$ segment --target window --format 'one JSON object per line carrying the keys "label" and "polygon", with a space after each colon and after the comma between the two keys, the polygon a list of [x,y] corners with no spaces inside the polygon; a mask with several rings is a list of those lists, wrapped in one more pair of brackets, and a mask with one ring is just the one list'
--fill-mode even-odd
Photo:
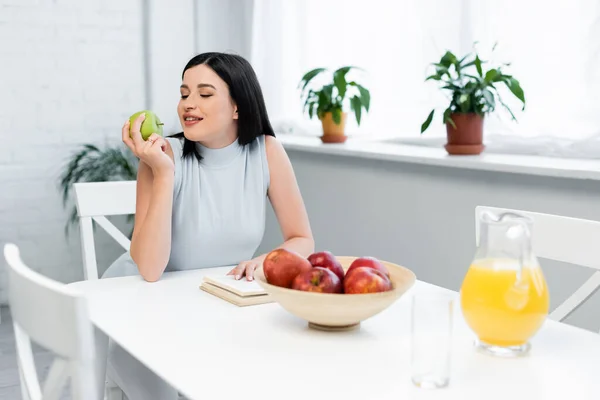
{"label": "window", "polygon": [[[297,85],[303,74],[310,69],[323,66],[334,69],[344,65],[355,65],[366,69],[366,75],[357,77],[372,91],[372,109],[359,128],[353,121],[348,128],[350,134],[381,134],[412,138],[420,137],[420,126],[434,106],[444,107],[448,102],[433,82],[424,82],[430,63],[438,60],[447,48],[461,56],[472,50],[474,41],[481,57],[488,60],[494,43],[499,43],[493,55],[497,63],[512,62],[506,71],[518,78],[525,92],[528,107],[521,113],[518,102],[508,101],[519,122],[513,122],[507,113],[500,109],[486,119],[485,135],[504,135],[519,139],[537,137],[573,140],[589,139],[600,133],[600,39],[600,3],[596,0],[559,0],[550,2],[539,0],[508,0],[500,2],[469,0],[407,0],[394,2],[382,0],[289,0],[255,0],[252,49],[252,60],[263,86],[273,123],[287,122],[298,128],[319,133],[319,123],[302,114],[302,106]],[[434,137],[446,134],[439,116],[423,136]]]}

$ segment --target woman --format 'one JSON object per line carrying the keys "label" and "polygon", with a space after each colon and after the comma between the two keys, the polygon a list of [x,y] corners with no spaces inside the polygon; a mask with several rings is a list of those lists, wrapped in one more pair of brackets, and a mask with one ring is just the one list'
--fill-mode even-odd
{"label": "woman", "polygon": [[[144,114],[135,120],[130,133],[130,124],[126,121],[122,131],[123,141],[140,160],[137,179],[136,216],[130,251],[112,264],[103,277],[139,274],[149,283],[159,280],[163,272],[221,266],[238,265],[229,272],[239,279],[252,280],[254,271],[263,261],[266,254],[254,256],[262,239],[265,225],[266,199],[270,200],[285,240],[281,247],[294,251],[306,257],[315,250],[308,218],[290,161],[283,147],[276,139],[268,118],[261,90],[255,74],[249,63],[240,56],[221,53],[205,53],[192,58],[184,68],[178,112],[183,132],[167,139],[153,133],[146,142],[141,138],[140,129]],[[118,346],[112,344],[109,359],[109,373],[130,400],[176,399],[178,393]]]}

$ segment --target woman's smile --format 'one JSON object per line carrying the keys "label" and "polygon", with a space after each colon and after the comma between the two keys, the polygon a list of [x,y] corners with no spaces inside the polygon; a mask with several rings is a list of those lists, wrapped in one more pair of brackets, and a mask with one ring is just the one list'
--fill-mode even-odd
{"label": "woman's smile", "polygon": [[203,119],[202,117],[195,115],[191,113],[185,113],[183,114],[184,124],[186,126],[192,126],[202,121]]}

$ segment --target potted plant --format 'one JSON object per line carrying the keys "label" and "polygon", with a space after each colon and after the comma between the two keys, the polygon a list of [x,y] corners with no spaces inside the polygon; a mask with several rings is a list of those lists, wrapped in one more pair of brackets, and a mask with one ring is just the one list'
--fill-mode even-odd
{"label": "potted plant", "polygon": [[323,134],[320,139],[325,143],[341,143],[346,141],[345,126],[349,108],[354,114],[358,125],[360,126],[363,108],[368,113],[370,105],[370,91],[353,80],[347,81],[346,76],[350,69],[359,69],[351,66],[345,66],[334,71],[330,82],[317,89],[313,89],[308,87],[314,78],[328,69],[324,68],[316,68],[306,73],[302,78],[299,85],[302,89],[301,96],[304,100],[304,112],[307,112],[310,119],[317,115],[322,124]]}
{"label": "potted plant", "polygon": [[[452,52],[447,51],[438,62],[432,64],[435,68],[435,73],[427,77],[426,81],[432,80],[439,82],[441,89],[449,91],[450,95],[450,103],[443,113],[442,120],[446,126],[447,136],[447,143],[445,147],[449,154],[458,155],[474,155],[479,154],[484,150],[483,139],[483,124],[485,115],[494,111],[498,102],[510,113],[514,121],[517,121],[510,108],[502,99],[498,90],[498,85],[505,85],[514,96],[523,103],[523,111],[525,107],[525,96],[518,80],[504,72],[502,68],[511,65],[507,63],[484,71],[483,66],[487,61],[482,61],[477,53],[458,59]],[[422,133],[428,128],[434,116],[434,110],[432,110],[420,129]],[[469,69],[474,69],[474,73],[469,73]]]}
{"label": "potted plant", "polygon": [[[73,188],[73,184],[79,182],[97,182],[121,180],[136,180],[138,163],[138,159],[134,156],[132,152],[124,146],[108,147],[103,150],[92,144],[84,144],[81,148],[73,153],[64,168],[59,178],[59,187],[62,194],[63,207],[68,207],[71,192]],[[69,216],[65,226],[65,233],[68,234],[70,225],[77,223],[78,219],[77,210],[75,205],[71,205]],[[133,222],[133,214],[127,217],[128,222]]]}

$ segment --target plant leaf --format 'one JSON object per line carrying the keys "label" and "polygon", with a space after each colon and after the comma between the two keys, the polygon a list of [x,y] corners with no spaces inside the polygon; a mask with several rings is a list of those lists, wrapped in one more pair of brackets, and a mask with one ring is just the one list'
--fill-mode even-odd
{"label": "plant leaf", "polygon": [[525,108],[525,101],[524,92],[520,85],[520,83],[514,78],[510,77],[504,80],[504,81],[506,85],[513,94],[514,95],[523,103],[523,107],[522,110],[526,109]]}
{"label": "plant leaf", "polygon": [[302,85],[302,91],[305,91],[304,90],[310,81],[316,76],[322,72],[326,71],[326,68],[316,68],[306,73],[301,79],[299,86]]}
{"label": "plant leaf", "polygon": [[458,95],[458,103],[460,108],[463,113],[467,113],[469,110],[470,104],[471,104],[469,95],[465,93]]}
{"label": "plant leaf", "polygon": [[307,107],[310,105],[313,100],[311,99],[313,92],[311,88],[308,93],[305,100],[303,108],[304,112],[306,112]]}
{"label": "plant leaf", "polygon": [[478,73],[481,78],[483,75],[481,63],[481,60],[480,60],[478,55],[477,55],[474,62]]}
{"label": "plant leaf", "polygon": [[347,69],[348,71],[352,69],[361,70],[359,71],[364,71],[364,69],[360,67],[351,65],[347,66],[345,66],[340,68],[337,70],[336,71],[344,70]]}
{"label": "plant leaf", "polygon": [[461,65],[461,69],[469,67],[473,65],[475,65],[475,61],[473,61],[475,60],[471,61],[465,64],[466,65]]}
{"label": "plant leaf", "polygon": [[498,99],[503,107],[508,111],[511,116],[513,121],[517,121],[516,117],[514,115],[509,106],[505,104],[501,97],[499,93],[498,94]]}
{"label": "plant leaf", "polygon": [[370,108],[370,91],[361,85],[355,82],[356,81],[352,81],[348,83],[348,85],[356,87],[359,91],[362,104],[366,111],[368,112]]}
{"label": "plant leaf", "polygon": [[440,76],[447,75],[450,77],[449,70],[448,72],[448,67],[444,66],[440,64],[434,64],[436,67],[436,74]]}
{"label": "plant leaf", "polygon": [[453,84],[452,83],[448,83],[447,85],[442,86],[442,89],[446,89],[454,91],[460,91],[461,89],[460,87]]}
{"label": "plant leaf", "polygon": [[[107,148],[101,150],[93,144],[84,144],[82,148],[74,153],[62,172],[59,177],[59,188],[62,193],[63,205],[66,209],[73,184],[79,182],[86,182],[120,180],[135,180],[137,173],[137,165],[138,161],[129,150],[119,147]],[[77,212],[76,208],[72,208],[65,230],[65,234],[69,233],[68,225],[77,222]]]}
{"label": "plant leaf", "polygon": [[360,93],[360,96],[362,104],[367,112],[369,111],[370,107],[370,91],[362,86],[361,85],[357,85],[357,87]]}
{"label": "plant leaf", "polygon": [[456,128],[456,126],[454,122],[451,118],[451,116],[450,116],[452,112],[451,108],[447,108],[444,112],[443,117],[443,122],[445,123],[449,123],[455,130]]}
{"label": "plant leaf", "polygon": [[329,110],[334,104],[332,96],[334,85],[329,85],[325,85],[320,91],[316,92],[318,95],[318,102],[319,106],[318,107],[320,111],[325,112]]}
{"label": "plant leaf", "polygon": [[335,124],[338,125],[341,123],[341,109],[338,108],[334,108],[331,110],[332,114],[332,118]]}
{"label": "plant leaf", "polygon": [[347,87],[347,83],[345,77],[345,76],[350,69],[352,67],[344,67],[335,71],[333,78],[334,84],[338,91],[338,93],[342,100],[344,99],[346,92]]}
{"label": "plant leaf", "polygon": [[483,77],[475,76],[477,75],[464,74],[463,76],[471,78],[474,82],[477,88],[482,89],[491,85],[488,83],[486,83]]}
{"label": "plant leaf", "polygon": [[439,64],[447,68],[456,63],[457,63],[457,58],[452,52],[448,51],[446,51],[446,52],[442,57]]}
{"label": "plant leaf", "polygon": [[431,123],[434,116],[434,114],[435,110],[432,110],[425,121],[423,123],[421,126],[421,134],[427,129]]}
{"label": "plant leaf", "polygon": [[495,99],[493,94],[490,90],[486,89],[482,92],[483,97],[485,101],[488,106],[489,111],[493,111],[495,108]]}
{"label": "plant leaf", "polygon": [[467,64],[467,65],[463,65],[462,63],[472,54],[470,53],[466,55],[462,58],[462,59],[458,61],[458,63],[461,67],[462,68],[466,67],[467,66],[468,66],[468,64],[471,64],[472,66],[471,62]]}
{"label": "plant leaf", "polygon": [[487,82],[492,82],[497,77],[498,73],[499,72],[495,69],[491,69],[486,72],[484,80]]}
{"label": "plant leaf", "polygon": [[360,97],[356,96],[355,96],[351,98],[351,107],[354,111],[358,127],[359,126],[360,126],[362,110],[363,105]]}

